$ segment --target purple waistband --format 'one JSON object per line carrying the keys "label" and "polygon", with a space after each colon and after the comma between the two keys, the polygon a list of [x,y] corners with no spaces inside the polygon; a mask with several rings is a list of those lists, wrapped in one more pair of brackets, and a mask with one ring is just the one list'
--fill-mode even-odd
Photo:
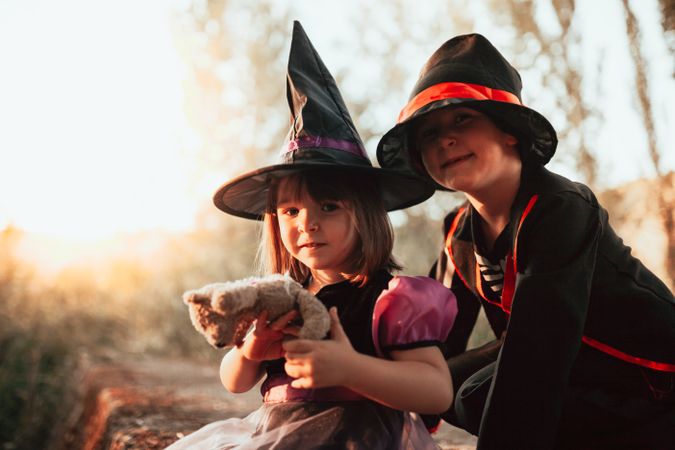
{"label": "purple waistband", "polygon": [[321,147],[334,149],[351,153],[368,159],[365,149],[358,143],[350,141],[318,136],[302,136],[289,142],[286,149],[283,153],[287,153],[293,151],[303,148],[312,147]]}
{"label": "purple waistband", "polygon": [[302,402],[320,402],[343,401],[361,401],[367,399],[355,392],[343,387],[334,387],[314,389],[300,389],[291,387],[290,383],[294,380],[287,376],[280,375],[268,377],[261,386],[261,391],[264,403]]}

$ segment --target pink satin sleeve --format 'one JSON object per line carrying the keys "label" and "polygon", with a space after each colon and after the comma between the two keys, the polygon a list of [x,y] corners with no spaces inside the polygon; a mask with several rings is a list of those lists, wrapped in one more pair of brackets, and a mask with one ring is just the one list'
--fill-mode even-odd
{"label": "pink satin sleeve", "polygon": [[458,310],[456,299],[451,291],[436,280],[426,277],[418,277],[398,276],[390,280],[387,289],[383,290],[375,305],[373,316],[372,338],[376,349],[380,356],[386,356],[390,350],[422,347],[445,341],[455,320]]}

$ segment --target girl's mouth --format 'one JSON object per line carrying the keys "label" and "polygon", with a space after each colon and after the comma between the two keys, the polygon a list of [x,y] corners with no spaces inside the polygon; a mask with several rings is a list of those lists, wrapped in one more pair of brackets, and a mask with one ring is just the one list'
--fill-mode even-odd
{"label": "girl's mouth", "polygon": [[326,244],[320,243],[310,242],[312,243],[306,243],[300,246],[303,248],[312,249],[316,249],[325,245]]}

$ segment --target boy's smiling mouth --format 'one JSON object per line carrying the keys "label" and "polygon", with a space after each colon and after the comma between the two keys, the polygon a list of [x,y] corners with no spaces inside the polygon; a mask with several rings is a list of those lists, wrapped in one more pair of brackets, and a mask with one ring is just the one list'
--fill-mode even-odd
{"label": "boy's smiling mouth", "polygon": [[446,168],[450,167],[467,160],[473,157],[473,153],[468,153],[470,154],[461,155],[461,156],[449,159],[443,163],[441,164],[441,168]]}

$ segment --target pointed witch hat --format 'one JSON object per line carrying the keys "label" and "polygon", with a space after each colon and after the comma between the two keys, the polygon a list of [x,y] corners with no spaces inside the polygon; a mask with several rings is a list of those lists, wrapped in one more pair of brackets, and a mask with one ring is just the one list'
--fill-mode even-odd
{"label": "pointed witch hat", "polygon": [[[408,104],[401,110],[396,125],[383,136],[378,145],[377,158],[382,167],[428,176],[410,139],[411,125],[430,112],[447,107],[465,107],[474,109],[490,117],[499,128],[517,138],[519,151],[524,162],[545,165],[554,155],[558,141],[554,128],[546,118],[536,111],[523,105],[521,97],[522,82],[518,72],[485,37],[479,34],[470,34],[453,37],[434,52],[424,66],[410,96]],[[436,185],[438,189],[448,190],[440,185]]]}
{"label": "pointed witch hat", "polygon": [[278,164],[258,169],[244,174],[222,185],[214,196],[214,204],[224,212],[249,219],[261,220],[267,208],[270,182],[300,171],[331,168],[352,171],[377,180],[382,196],[385,208],[389,211],[408,207],[421,202],[433,195],[433,185],[418,176],[374,167],[368,157],[361,139],[356,129],[334,80],[311,43],[299,22],[295,21],[287,71],[287,98],[290,109],[292,125]]}

